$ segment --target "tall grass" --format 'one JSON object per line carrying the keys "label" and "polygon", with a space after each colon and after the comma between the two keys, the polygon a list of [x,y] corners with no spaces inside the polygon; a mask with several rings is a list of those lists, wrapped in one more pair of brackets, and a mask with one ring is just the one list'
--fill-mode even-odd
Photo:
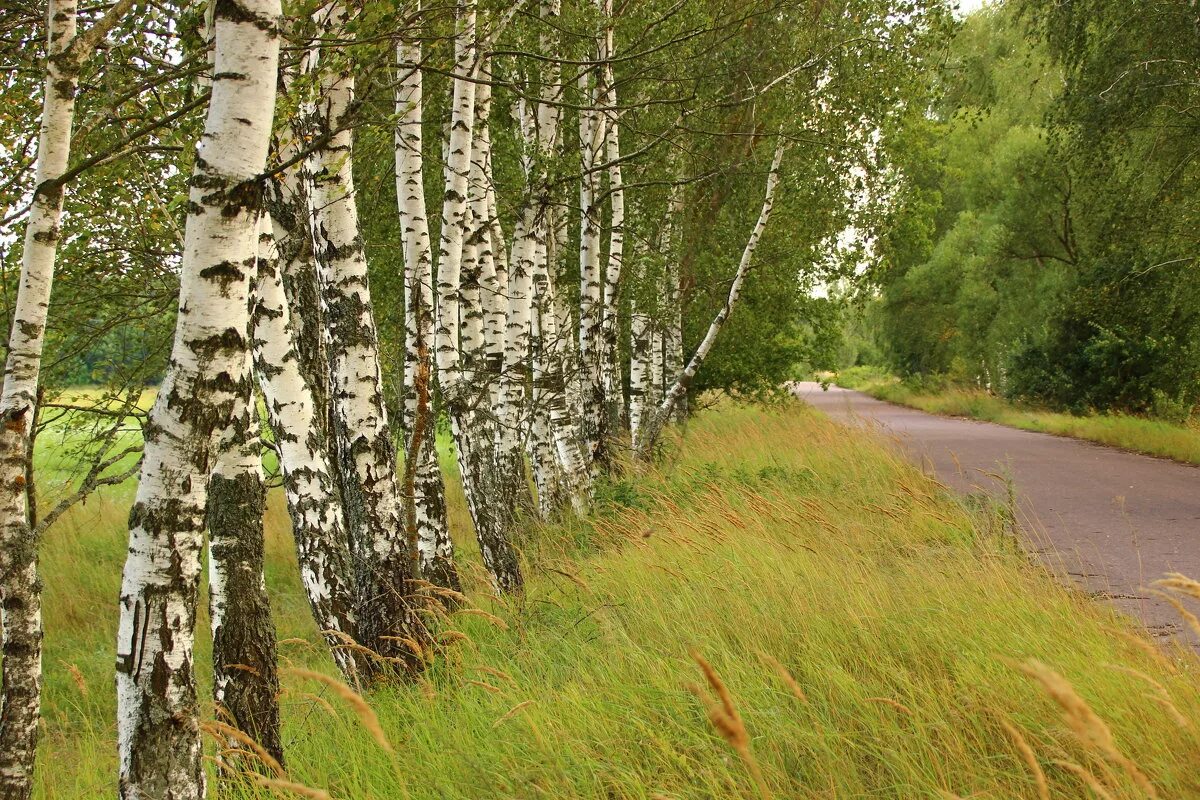
{"label": "tall grass", "polygon": [[947,387],[934,392],[913,389],[894,377],[869,369],[855,369],[839,374],[835,380],[839,385],[861,391],[879,399],[936,414],[965,417],[987,421],[1027,430],[1082,439],[1127,450],[1171,459],[1187,463],[1200,464],[1200,429],[1195,422],[1181,423],[1117,413],[1077,415],[1011,402],[978,389]]}
{"label": "tall grass", "polygon": [[[443,620],[441,651],[418,683],[383,687],[361,701],[331,683],[332,666],[322,653],[299,587],[280,500],[273,496],[268,529],[268,581],[284,657],[285,774],[262,777],[238,790],[244,797],[419,798],[763,798],[1088,797],[1089,784],[1115,798],[1200,795],[1197,662],[1189,653],[1159,650],[1110,610],[1055,582],[1016,547],[1000,513],[955,500],[865,433],[845,430],[797,406],[773,410],[725,407],[699,417],[662,466],[604,484],[595,518],[530,528],[522,544],[531,581],[524,598],[498,601],[487,594],[468,541],[461,542],[473,605]],[[112,692],[113,624],[128,495],[116,493],[72,514],[45,541],[48,609],[46,726],[38,797],[110,797],[115,769]],[[461,498],[453,498],[459,532],[465,530]]]}

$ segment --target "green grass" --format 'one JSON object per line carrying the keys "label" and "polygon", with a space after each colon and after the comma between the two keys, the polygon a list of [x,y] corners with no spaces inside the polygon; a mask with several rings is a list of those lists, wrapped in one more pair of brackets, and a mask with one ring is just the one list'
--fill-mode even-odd
{"label": "green grass", "polygon": [[861,391],[879,399],[937,414],[972,418],[1028,430],[1078,438],[1141,453],[1168,458],[1187,463],[1200,464],[1200,429],[1194,424],[1179,424],[1139,416],[1116,414],[1073,415],[1011,402],[981,390],[951,387],[932,392],[915,390],[893,376],[868,368],[855,368],[838,373],[834,382],[841,386]]}
{"label": "green grass", "polygon": [[[529,530],[524,545],[530,584],[525,598],[500,602],[487,595],[470,541],[459,539],[471,600],[503,622],[468,613],[450,616],[444,628],[458,632],[418,685],[385,687],[367,697],[394,752],[381,748],[352,709],[324,685],[289,672],[282,697],[289,779],[337,798],[844,798],[1037,797],[1034,778],[1005,723],[1030,746],[1055,798],[1090,796],[1064,762],[1084,768],[1116,798],[1145,797],[1118,759],[1081,740],[1040,685],[1018,668],[1036,658],[1065,677],[1111,729],[1116,746],[1168,798],[1200,795],[1198,661],[1189,653],[1158,650],[1112,611],[1058,585],[1014,545],[1000,511],[951,497],[867,433],[844,429],[796,404],[773,410],[727,406],[701,415],[662,466],[603,484],[597,516]],[[46,715],[38,798],[112,797],[115,771],[112,678],[114,624],[128,493],[125,487],[76,510],[44,542],[47,610]],[[268,525],[268,583],[281,640],[286,663],[332,673],[301,596],[280,497],[273,495]],[[703,695],[713,695],[691,653],[710,661],[745,726],[748,752],[762,784],[711,724]],[[776,658],[800,686],[801,700],[770,664]],[[461,496],[451,497],[457,532],[466,530]]]}

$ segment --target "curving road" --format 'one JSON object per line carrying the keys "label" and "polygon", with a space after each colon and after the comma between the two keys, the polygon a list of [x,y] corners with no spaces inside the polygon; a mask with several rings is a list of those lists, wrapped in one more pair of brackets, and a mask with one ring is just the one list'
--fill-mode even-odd
{"label": "curving road", "polygon": [[[1141,618],[1152,634],[1163,636],[1181,633],[1180,618],[1171,607],[1146,591],[1144,586],[1167,571],[1181,572],[1200,579],[1200,468],[1075,440],[983,422],[938,416],[876,400],[858,392],[835,387],[823,391],[818,383],[796,383],[795,394],[831,417],[846,422],[878,426],[884,434],[894,435],[911,457],[949,486],[964,492],[984,491],[1003,498],[1008,488],[993,475],[1008,475],[1016,491],[1019,521],[1045,563],[1060,575],[1066,573],[1090,593],[1108,598],[1126,612]],[[1181,636],[1195,645],[1197,639],[1188,632]]]}

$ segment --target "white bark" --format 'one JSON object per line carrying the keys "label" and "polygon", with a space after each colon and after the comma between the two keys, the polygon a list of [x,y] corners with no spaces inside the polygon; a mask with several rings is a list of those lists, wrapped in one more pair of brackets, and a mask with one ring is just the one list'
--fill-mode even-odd
{"label": "white bark", "polygon": [[592,79],[591,70],[583,70],[578,79],[581,102],[585,107],[579,113],[579,133],[581,152],[581,174],[579,190],[580,224],[579,261],[579,295],[578,364],[582,390],[579,411],[587,447],[588,469],[593,470],[601,448],[604,400],[604,388],[601,375],[602,275],[600,228],[600,210],[597,205],[599,178],[597,165],[604,147],[605,123],[603,116],[593,108],[598,104],[598,91]]}
{"label": "white bark", "polygon": [[217,4],[215,11],[216,54],[212,95],[192,182],[182,265],[179,313],[169,369],[150,414],[140,480],[130,518],[129,550],[122,581],[117,652],[119,787],[122,798],[202,798],[205,787],[193,653],[196,602],[208,482],[220,433],[228,428],[240,399],[249,392],[246,364],[249,284],[257,253],[257,223],[262,192],[258,177],[265,169],[271,132],[277,76],[279,0],[244,0],[240,5]]}
{"label": "white bark", "polygon": [[[361,671],[355,651],[345,647],[345,637],[357,638],[354,583],[343,509],[332,468],[326,428],[315,403],[311,384],[302,371],[294,316],[282,283],[282,272],[313,274],[315,267],[311,262],[306,209],[303,220],[297,213],[299,182],[295,166],[269,184],[267,199],[273,235],[259,264],[252,318],[252,341],[256,374],[277,448],[302,581],[315,620],[347,682],[358,684]],[[291,144],[280,155],[285,161],[295,153]]]}
{"label": "white bark", "polygon": [[[472,216],[470,189],[476,118],[475,77],[479,74],[475,3],[471,0],[460,5],[455,44],[455,72],[462,76],[453,80],[451,127],[446,150],[445,185],[438,267],[437,363],[439,379],[451,423],[464,490],[485,565],[498,593],[519,591],[522,581],[519,564],[508,537],[506,513],[495,503],[494,434],[477,409],[480,399],[487,397],[487,387],[472,386],[470,380],[482,355],[483,317],[478,305],[478,285],[467,286],[471,276],[464,269],[464,260],[477,256],[477,242],[469,242]],[[482,220],[483,230],[490,236],[490,222]],[[475,300],[471,303],[463,302],[469,289]]]}
{"label": "white bark", "polygon": [[679,400],[685,396],[691,383],[740,297],[741,288],[750,269],[754,253],[770,218],[785,148],[785,141],[781,136],[777,144],[767,179],[764,199],[757,222],[747,241],[732,282],[726,302],[716,316],[686,367],[674,379],[669,390],[651,418],[646,421],[642,434],[636,442],[636,449],[639,457],[647,457],[655,445],[657,439]]}
{"label": "white bark", "polygon": [[432,252],[423,184],[423,83],[421,69],[421,46],[419,41],[402,41],[397,47],[399,78],[397,90],[396,174],[398,203],[404,244],[405,280],[405,472],[402,487],[406,533],[417,552],[420,575],[432,583],[456,590],[460,588],[447,519],[444,488],[436,447],[436,413],[432,403],[434,320]]}
{"label": "white bark", "polygon": [[[342,494],[351,533],[351,547],[358,573],[358,627],[361,643],[382,656],[416,666],[420,659],[403,640],[421,638],[423,627],[408,600],[414,561],[403,526],[396,472],[396,454],[384,401],[377,332],[372,310],[366,261],[359,227],[352,168],[352,136],[345,119],[353,101],[354,79],[349,62],[320,65],[320,54],[331,52],[314,46],[308,54],[307,69],[317,72],[320,93],[311,124],[314,134],[328,138],[327,144],[313,152],[310,161],[313,232],[326,312],[331,378],[330,399]],[[323,36],[334,39],[345,38],[348,9],[336,1],[323,6],[314,17]]]}
{"label": "white bark", "polygon": [[21,268],[0,402],[0,627],[4,636],[0,704],[0,799],[23,800],[31,795],[41,697],[42,621],[37,559],[38,536],[29,523],[26,465],[37,411],[36,404],[44,338],[60,230],[65,187],[61,181],[69,162],[79,72],[98,44],[131,7],[131,0],[120,1],[87,31],[77,33],[77,4],[72,0],[49,0],[47,7],[47,60],[32,202],[25,228]]}
{"label": "white bark", "polygon": [[[612,0],[597,0],[606,23],[601,44],[601,84],[603,91],[600,102],[606,116],[604,157],[608,164],[610,215],[610,234],[607,262],[605,266],[601,315],[600,364],[600,380],[604,397],[601,436],[610,441],[620,429],[620,415],[622,404],[622,380],[619,357],[619,309],[624,251],[625,201],[620,147],[617,99],[612,61],[615,54]],[[601,440],[601,459],[608,459],[611,442]]]}

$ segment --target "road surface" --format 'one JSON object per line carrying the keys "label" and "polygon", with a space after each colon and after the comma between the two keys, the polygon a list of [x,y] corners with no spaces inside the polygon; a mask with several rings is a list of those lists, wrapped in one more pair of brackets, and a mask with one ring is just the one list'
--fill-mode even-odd
{"label": "road surface", "polygon": [[879,426],[882,434],[893,434],[916,461],[947,485],[964,492],[986,491],[1003,499],[1008,487],[986,473],[1008,475],[1017,493],[1018,517],[1033,547],[1056,573],[1066,572],[1089,593],[1108,598],[1126,612],[1140,618],[1154,636],[1179,635],[1195,646],[1197,638],[1181,630],[1180,617],[1171,607],[1146,591],[1145,586],[1166,572],[1179,572],[1200,579],[1200,468],[1075,440],[965,419],[938,416],[876,400],[861,393],[835,387],[823,391],[818,383],[797,383],[795,394],[836,420]]}

